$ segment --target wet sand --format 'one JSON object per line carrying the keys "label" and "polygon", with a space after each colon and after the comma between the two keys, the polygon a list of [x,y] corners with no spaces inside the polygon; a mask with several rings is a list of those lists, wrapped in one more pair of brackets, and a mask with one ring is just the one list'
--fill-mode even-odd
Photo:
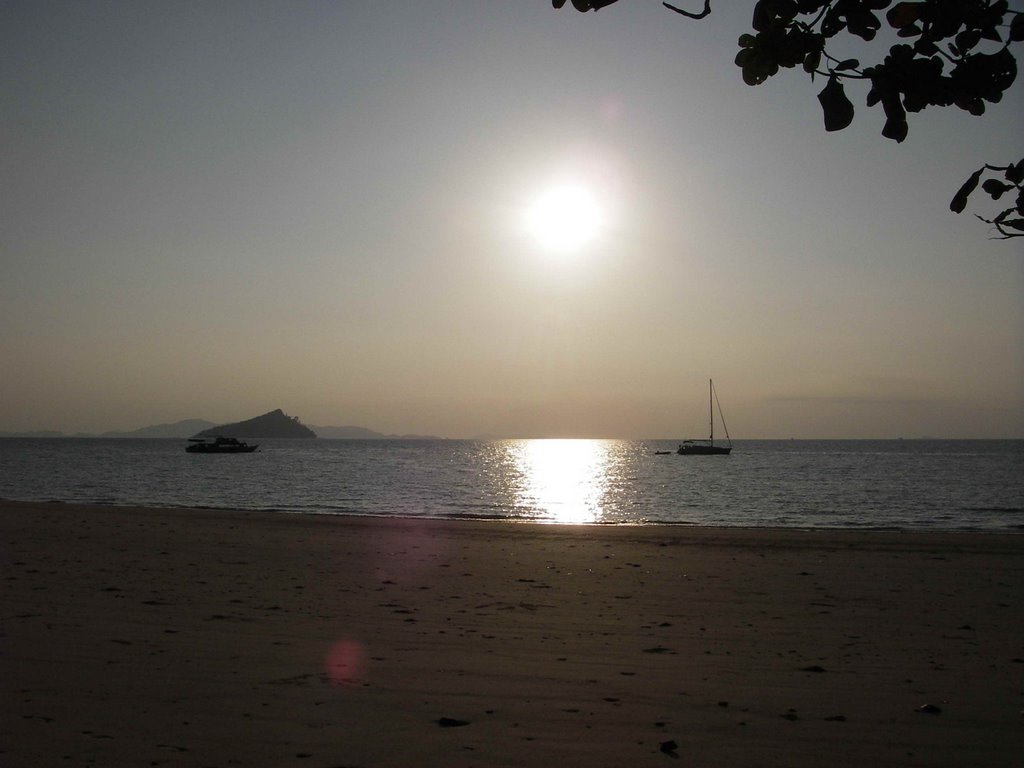
{"label": "wet sand", "polygon": [[0,765],[5,766],[495,766],[1020,766],[1024,742],[1024,536],[631,527],[571,527],[485,522],[295,516],[198,510],[159,510],[0,502],[0,696]]}

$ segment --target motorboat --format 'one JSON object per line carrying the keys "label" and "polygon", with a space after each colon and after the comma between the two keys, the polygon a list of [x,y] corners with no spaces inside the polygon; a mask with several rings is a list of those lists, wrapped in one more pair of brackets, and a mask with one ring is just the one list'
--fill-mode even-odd
{"label": "motorboat", "polygon": [[258,444],[249,444],[230,437],[218,437],[209,438],[189,438],[190,443],[185,450],[191,453],[252,453],[258,448]]}

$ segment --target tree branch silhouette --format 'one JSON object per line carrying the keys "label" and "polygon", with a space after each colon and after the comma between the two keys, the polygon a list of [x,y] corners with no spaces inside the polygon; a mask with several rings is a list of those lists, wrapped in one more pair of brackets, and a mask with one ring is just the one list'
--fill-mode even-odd
{"label": "tree branch silhouette", "polygon": [[[784,68],[800,67],[812,78],[827,78],[818,96],[826,131],[843,130],[853,122],[856,108],[845,93],[845,84],[857,81],[868,83],[866,107],[880,106],[886,118],[880,134],[901,143],[909,134],[909,116],[930,107],[956,107],[978,117],[986,112],[986,103],[998,103],[1016,80],[1018,64],[1009,46],[1024,41],[1024,12],[1011,10],[1005,0],[760,0],[753,6],[752,33],[741,34],[735,62],[748,86],[760,85]],[[995,201],[1016,189],[1015,202],[991,219],[976,217],[996,228],[1002,240],[1024,236],[1024,194],[1021,190],[1024,160],[1014,166],[985,165],[964,183],[949,206],[954,213],[961,213],[984,172],[1005,174],[1002,180],[991,178],[981,186]],[[856,58],[838,59],[825,46],[843,33],[870,43],[883,27],[882,12],[886,23],[903,42],[894,44],[881,62],[865,66]],[[571,0],[577,11],[598,10],[619,0]],[[711,13],[711,0],[705,0],[703,12],[688,12],[663,1],[665,7],[688,18],[703,19]],[[561,8],[566,0],[553,0],[554,8]]]}
{"label": "tree branch silhouette", "polygon": [[661,3],[663,6],[679,14],[698,20],[710,15],[711,11],[711,4],[710,0],[705,0],[704,9],[698,13],[693,13],[685,11],[666,2]]}

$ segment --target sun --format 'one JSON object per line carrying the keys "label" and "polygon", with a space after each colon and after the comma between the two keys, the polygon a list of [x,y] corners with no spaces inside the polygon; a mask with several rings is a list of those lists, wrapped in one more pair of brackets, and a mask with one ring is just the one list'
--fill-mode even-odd
{"label": "sun", "polygon": [[603,214],[597,198],[589,187],[579,183],[565,183],[552,186],[539,195],[527,208],[525,214],[526,227],[531,236],[546,250],[559,253],[574,253],[592,243],[600,234],[603,223]]}

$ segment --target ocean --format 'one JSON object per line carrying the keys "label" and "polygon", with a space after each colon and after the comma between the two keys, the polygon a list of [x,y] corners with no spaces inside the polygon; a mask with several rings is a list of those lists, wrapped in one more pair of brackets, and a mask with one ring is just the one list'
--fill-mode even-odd
{"label": "ocean", "polygon": [[264,440],[256,454],[200,455],[185,453],[186,441],[170,439],[0,438],[0,499],[259,510],[298,513],[510,520],[582,524],[669,524],[719,526],[1024,532],[1024,440],[735,441],[732,456],[692,457],[654,454],[677,446],[669,441],[580,440]]}

